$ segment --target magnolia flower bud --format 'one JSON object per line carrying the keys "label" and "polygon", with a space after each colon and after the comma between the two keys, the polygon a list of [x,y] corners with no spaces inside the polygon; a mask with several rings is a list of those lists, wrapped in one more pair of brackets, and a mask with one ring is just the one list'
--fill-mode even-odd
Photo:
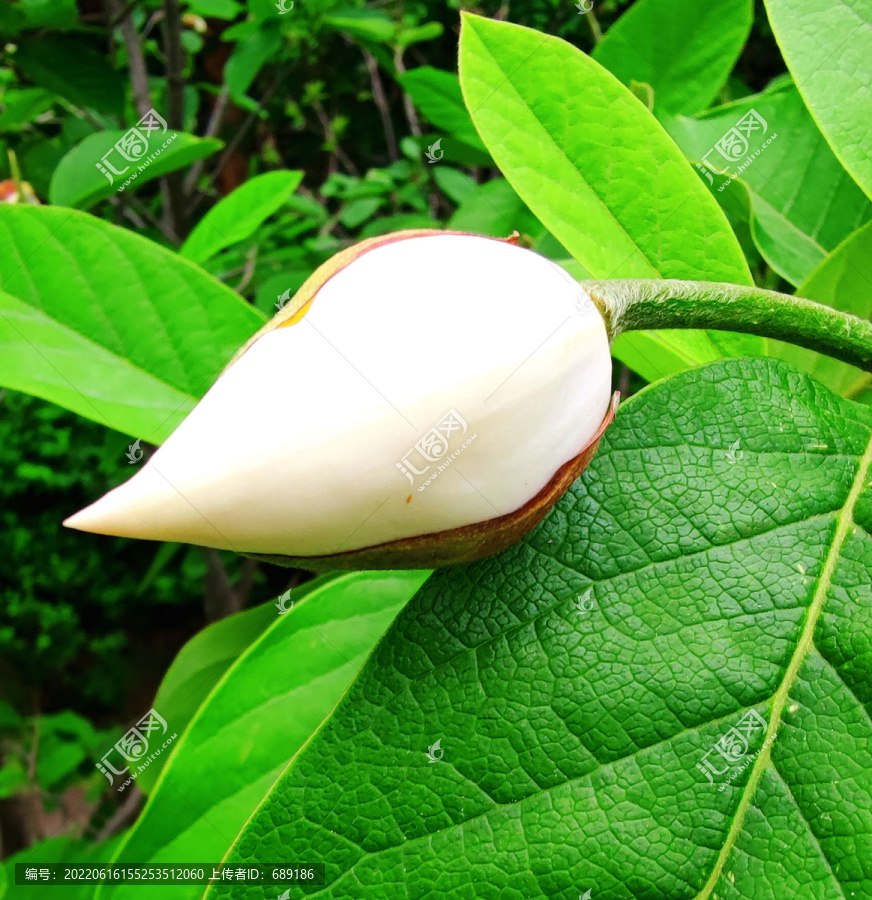
{"label": "magnolia flower bud", "polygon": [[213,546],[281,563],[320,568],[415,567],[480,558],[509,546],[536,524],[587,464],[612,413],[610,345],[601,315],[575,281],[554,263],[510,242],[451,232],[418,231],[373,238],[338,254],[314,273],[291,302],[245,345],[202,400],[137,475],[64,523],[71,527],[99,533]]}

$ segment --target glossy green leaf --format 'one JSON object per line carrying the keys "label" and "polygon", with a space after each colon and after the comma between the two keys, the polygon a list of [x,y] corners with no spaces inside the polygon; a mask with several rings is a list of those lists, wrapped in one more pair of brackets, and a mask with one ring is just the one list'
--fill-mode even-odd
{"label": "glossy green leaf", "polygon": [[[722,201],[725,194],[738,188],[717,174],[732,171],[749,188],[752,211],[752,231],[758,248],[771,267],[796,286],[802,283],[819,263],[860,225],[872,218],[872,205],[835,157],[806,109],[795,87],[790,82],[715,110],[697,119],[681,118],[667,123],[667,129],[689,158],[706,166],[713,194]],[[726,157],[716,145],[733,134],[738,160]]]}
{"label": "glossy green leaf", "polygon": [[[189,134],[169,132],[162,134],[155,132],[148,135],[148,147],[137,153],[138,163],[125,158],[114,145],[128,132],[109,130],[90,135],[70,150],[60,161],[52,177],[49,195],[52,204],[87,209],[99,201],[126,191],[134,192],[147,183],[167,173],[187,166],[197,160],[208,157],[221,148],[222,142],[214,138],[202,139]],[[104,174],[97,165],[102,164],[108,174]],[[103,163],[111,163],[111,169]]]}
{"label": "glossy green leaf", "polygon": [[[552,235],[596,278],[641,278],[666,277],[750,283],[750,275],[741,250],[723,214],[673,142],[639,101],[601,66],[564,41],[519,26],[465,15],[461,41],[461,81],[465,102],[484,141],[507,180]],[[650,380],[730,352],[764,352],[765,340],[743,340],[724,334],[715,339],[699,332],[622,335],[612,348],[615,355]],[[560,72],[559,94],[555,94],[554,71]]]}
{"label": "glossy green leaf", "polygon": [[271,21],[237,44],[228,60],[224,73],[225,81],[232,97],[239,99],[243,97],[260,70],[281,48],[283,39],[276,22]]}
{"label": "glossy green leaf", "polygon": [[866,0],[830,0],[820,3],[810,0],[764,0],[776,40],[809,110],[838,158],[868,196],[872,199],[872,139],[868,125],[872,117],[872,94],[869,90],[869,61],[872,56],[872,5]]}
{"label": "glossy green leaf", "polygon": [[210,385],[237,348],[260,327],[264,318],[230,290],[184,259],[141,237],[80,212],[61,208],[0,205],[0,290],[11,296],[1,299],[0,339],[3,343],[0,375],[8,386],[26,390],[112,428],[157,443],[166,438]]}
{"label": "glossy green leaf", "polygon": [[[330,719],[294,760],[246,826],[228,861],[235,865],[287,855],[326,862],[324,898],[410,896],[561,898],[684,900],[865,897],[872,894],[872,724],[866,706],[872,698],[872,494],[870,488],[872,409],[844,400],[778,360],[722,360],[648,387],[623,405],[589,468],[532,534],[497,558],[439,571],[404,609]],[[260,900],[263,890],[216,884],[206,897]],[[288,898],[306,896],[304,888],[290,886]]]}
{"label": "glossy green leaf", "polygon": [[648,84],[654,89],[654,112],[670,114],[693,114],[706,109],[727,80],[746,42],[753,20],[752,0],[711,0],[701,3],[696,0],[637,0],[608,31],[603,41],[595,47],[592,56],[629,87],[632,81]]}
{"label": "glossy green leaf", "polygon": [[[179,741],[147,806],[112,864],[187,862],[196,859],[217,861],[288,762],[295,755],[335,705],[392,619],[429,576],[427,572],[349,573],[318,580],[290,594],[299,598],[285,615],[270,605],[273,623],[261,631],[262,620],[252,624],[251,644],[222,676]],[[141,887],[104,887],[97,895],[101,900],[141,897]],[[202,888],[162,886],[160,895],[168,900],[200,896]],[[210,640],[201,635],[199,645],[202,649]],[[167,715],[168,727],[176,728]]]}
{"label": "glossy green leaf", "polygon": [[120,73],[112,67],[105,56],[99,53],[86,43],[68,35],[45,34],[26,39],[16,51],[15,62],[25,75],[38,86],[53,92],[78,107],[95,110],[106,114],[120,116],[124,107],[124,82]]}
{"label": "glossy green leaf", "polygon": [[326,26],[355,38],[382,43],[389,43],[396,33],[396,26],[390,17],[380,10],[345,7],[336,10],[323,18],[322,22]]}
{"label": "glossy green leaf", "polygon": [[443,33],[444,29],[441,23],[437,22],[431,22],[420,25],[402,29],[398,34],[396,38],[396,44],[401,47],[407,47],[417,43],[433,40],[440,37]]}
{"label": "glossy green leaf", "polygon": [[202,263],[223,249],[251,236],[264,221],[280,209],[302,181],[303,172],[282,170],[263,174],[250,179],[216,204],[198,223],[179,251],[182,256],[195,262]]}
{"label": "glossy green leaf", "polygon": [[[872,221],[851,236],[817,268],[796,293],[801,296],[816,300],[865,319],[872,319]],[[872,385],[872,375],[827,356],[792,345],[775,343],[771,354],[789,361],[811,374],[818,380],[844,396],[862,398]]]}

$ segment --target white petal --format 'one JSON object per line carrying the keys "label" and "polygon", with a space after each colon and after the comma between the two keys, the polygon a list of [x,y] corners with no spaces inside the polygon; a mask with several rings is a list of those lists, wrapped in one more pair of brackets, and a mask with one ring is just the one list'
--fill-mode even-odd
{"label": "white petal", "polygon": [[[325,555],[476,523],[516,510],[537,494],[561,466],[579,453],[600,425],[609,403],[611,372],[608,342],[602,319],[594,309],[578,310],[579,289],[569,276],[545,258],[509,244],[472,236],[435,235],[400,240],[368,251],[325,283],[302,322],[265,333],[220,379],[138,475],[65,523],[73,527],[104,533],[202,544],[241,551],[306,556]],[[467,428],[449,433],[447,453],[427,461],[414,446],[453,409]],[[425,472],[412,483],[396,465],[404,461]]]}

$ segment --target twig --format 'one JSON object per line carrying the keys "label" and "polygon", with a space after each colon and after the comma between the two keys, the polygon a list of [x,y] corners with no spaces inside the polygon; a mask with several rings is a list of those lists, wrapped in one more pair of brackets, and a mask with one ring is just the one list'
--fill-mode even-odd
{"label": "twig", "polygon": [[204,611],[207,622],[214,622],[240,610],[239,600],[231,584],[224,564],[217,550],[210,548],[199,548],[205,559],[207,567],[204,583]]}
{"label": "twig", "polygon": [[[149,224],[158,229],[170,243],[177,244],[178,240],[177,236],[170,230],[166,224],[162,222],[148,210],[144,203],[132,194],[126,194],[126,203],[141,217]],[[113,205],[121,205],[121,200],[117,197],[109,197],[109,202]]]}
{"label": "twig", "polygon": [[255,264],[259,245],[255,245],[250,248],[246,254],[245,262],[241,279],[234,289],[238,293],[243,292],[250,282],[254,274],[255,268]]}
{"label": "twig", "polygon": [[11,179],[14,184],[18,203],[24,203],[24,194],[20,169],[15,151],[11,149],[6,150],[10,169]]}
{"label": "twig", "polygon": [[36,780],[37,759],[39,746],[40,730],[40,711],[41,705],[38,691],[34,688],[33,695],[33,705],[34,709],[33,724],[33,738],[30,750],[27,757],[27,768],[29,781],[35,784]]}
{"label": "twig", "polygon": [[109,25],[110,28],[114,28],[122,24],[139,4],[143,0],[132,0],[127,5],[110,20]]}
{"label": "twig", "polygon": [[144,801],[144,795],[137,785],[133,784],[130,789],[124,801],[102,827],[95,837],[95,843],[99,843],[117,833],[130,821],[135,818]]}
{"label": "twig", "polygon": [[[135,104],[140,117],[146,115],[152,108],[152,102],[148,85],[147,73],[141,40],[133,20],[128,16],[121,17],[119,12],[117,16],[128,57],[128,65]],[[117,9],[121,5],[119,0],[111,0],[113,7]]]}
{"label": "twig", "polygon": [[373,98],[381,119],[386,140],[389,157],[392,162],[398,161],[399,156],[395,132],[391,118],[389,105],[377,62],[369,50],[363,49],[363,54],[370,77],[373,93]]}
{"label": "twig", "polygon": [[628,366],[622,364],[619,377],[617,390],[620,392],[622,398],[625,398],[629,397],[630,381],[632,373]]}
{"label": "twig", "polygon": [[585,11],[584,14],[590,29],[594,45],[598,45],[603,39],[602,31],[593,9],[593,4],[591,4],[591,8]]}
{"label": "twig", "polygon": [[[422,131],[419,119],[413,103],[409,95],[403,90],[403,103],[404,109],[409,125],[411,133],[415,136],[420,136]],[[398,46],[395,48],[394,61],[398,75],[402,76],[406,71],[403,58],[404,54],[404,48]]]}
{"label": "twig", "polygon": [[312,103],[314,109],[325,134],[325,140],[331,148],[333,152],[349,173],[355,177],[359,176],[359,172],[353,162],[340,145],[334,129],[329,117],[323,107],[320,101],[316,101]]}
{"label": "twig", "polygon": [[[228,104],[229,88],[225,85],[220,90],[203,135],[204,139],[214,137],[219,131]],[[194,189],[205,166],[205,159],[201,159],[194,164],[184,181],[184,188],[186,195],[190,195]]]}
{"label": "twig", "polygon": [[[181,42],[181,13],[178,0],[165,0],[164,7],[163,37],[168,98],[168,125],[178,133],[184,129],[184,53]],[[182,240],[187,234],[187,215],[185,205],[185,193],[181,171],[166,174],[163,180],[165,200],[164,217],[171,224],[172,230]]]}
{"label": "twig", "polygon": [[245,608],[254,582],[254,578],[259,567],[258,561],[250,558],[245,558],[243,562],[241,573],[234,588],[234,592],[238,599],[241,608]]}
{"label": "twig", "polygon": [[[243,139],[260,112],[278,88],[288,72],[288,67],[283,65],[276,78],[264,93],[256,108],[250,112],[226,147],[208,180],[209,188],[215,182],[224,167]],[[192,202],[188,209],[189,213],[194,211],[202,202],[205,198],[205,193],[200,193]]]}

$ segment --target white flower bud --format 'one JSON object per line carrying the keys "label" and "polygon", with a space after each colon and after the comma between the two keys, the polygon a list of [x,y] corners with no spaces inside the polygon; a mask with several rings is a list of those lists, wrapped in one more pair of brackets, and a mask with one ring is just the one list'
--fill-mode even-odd
{"label": "white flower bud", "polygon": [[445,232],[405,232],[374,239],[340,253],[314,274],[291,303],[246,345],[188,417],[134,477],[64,523],[70,527],[105,534],[206,545],[318,568],[420,566],[477,558],[507,546],[535,525],[587,463],[610,413],[611,364],[608,338],[602,317],[573,279],[549,260],[505,241]]}

